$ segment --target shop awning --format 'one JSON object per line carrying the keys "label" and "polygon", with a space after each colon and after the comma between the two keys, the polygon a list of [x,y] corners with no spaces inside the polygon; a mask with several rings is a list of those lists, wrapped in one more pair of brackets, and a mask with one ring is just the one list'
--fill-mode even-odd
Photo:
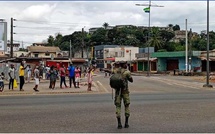
{"label": "shop awning", "polygon": [[[209,57],[209,61],[215,61],[215,57]],[[207,57],[200,57],[201,60],[207,60]]]}
{"label": "shop awning", "polygon": [[115,61],[115,58],[113,57],[109,58],[105,58],[104,61]]}

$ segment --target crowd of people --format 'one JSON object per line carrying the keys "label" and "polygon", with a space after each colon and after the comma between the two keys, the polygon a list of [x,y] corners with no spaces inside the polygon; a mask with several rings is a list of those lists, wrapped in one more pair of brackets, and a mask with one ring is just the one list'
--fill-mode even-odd
{"label": "crowd of people", "polygon": [[[60,80],[60,87],[61,89],[66,88],[72,88],[72,86],[73,84],[74,88],[80,88],[81,72],[82,72],[80,67],[76,66],[76,67],[71,63],[69,67],[67,69],[62,63],[58,69],[57,67],[52,65],[51,67],[47,66],[48,67],[44,68],[46,73],[45,78],[50,81],[49,85],[49,89],[54,90],[56,86],[56,82],[59,78]],[[33,70],[30,65],[24,66],[24,62],[22,61],[20,64],[19,70],[17,70],[15,69],[13,64],[11,64],[9,70],[8,74],[9,78],[9,90],[14,90],[14,86],[16,83],[16,70],[19,74],[19,89],[20,91],[24,91],[23,87],[25,83],[25,73],[27,70],[27,77],[26,79],[28,83],[29,83],[33,76],[35,82],[35,86],[33,88],[34,91],[38,92],[40,90],[38,89],[40,82],[40,80],[43,76],[43,69],[41,69],[41,66],[36,66]],[[86,74],[84,77],[86,77],[88,85],[87,91],[91,91],[93,72],[94,71],[93,67],[90,67],[85,70]],[[0,92],[4,91],[4,84],[5,74],[2,72],[0,75]],[[67,70],[68,72],[69,86],[68,86],[66,81],[67,75]]]}
{"label": "crowd of people", "polygon": [[[128,82],[133,82],[133,77],[132,79],[131,73],[128,69],[127,62],[122,61],[120,62],[115,62],[114,67],[113,69],[109,70],[104,70],[105,72],[105,77],[107,77],[107,73],[109,73],[110,79],[110,84],[111,88],[115,89],[115,98],[114,103],[116,107],[116,109],[117,127],[118,129],[122,129],[121,116],[121,106],[122,102],[124,103],[125,115],[125,123],[124,127],[127,128],[129,127],[128,121],[130,116],[130,107],[129,109],[130,101],[130,94],[128,86]],[[61,63],[60,68],[55,67],[57,66],[46,67],[46,79],[50,80],[49,88],[52,90],[56,89],[55,88],[57,79],[60,79],[60,88],[71,88],[73,84],[74,88],[80,88],[81,69],[78,66],[76,67],[71,63],[69,67],[67,68],[62,64]],[[32,71],[31,66],[27,65],[28,66],[24,66],[24,62],[21,62],[19,69],[19,82],[20,80],[19,87],[20,91],[24,91],[23,87],[25,83],[25,70],[27,67],[27,78],[28,82],[30,82],[31,76]],[[37,65],[33,71],[33,74],[35,82],[35,87],[34,85],[33,90],[37,92],[39,91],[38,89],[40,81],[42,75],[41,70],[44,71],[38,66]],[[8,74],[9,76],[9,90],[13,90],[14,88],[14,83],[16,79],[16,74],[15,76],[16,70],[13,64],[11,64],[10,67]],[[87,78],[88,87],[87,90],[90,91],[92,86],[94,68],[96,68],[92,66],[87,69],[86,68],[86,73],[85,77]],[[4,73],[0,73],[0,91],[4,91]],[[67,73],[66,75],[67,70],[69,72],[68,76],[69,80],[69,85],[68,87],[66,81]],[[111,82],[111,78],[112,80],[112,85]],[[64,83],[64,87],[63,86]]]}

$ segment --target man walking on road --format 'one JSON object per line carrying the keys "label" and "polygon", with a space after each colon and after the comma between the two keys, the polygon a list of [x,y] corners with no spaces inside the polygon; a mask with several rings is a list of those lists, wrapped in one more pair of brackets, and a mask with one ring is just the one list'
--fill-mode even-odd
{"label": "man walking on road", "polygon": [[122,128],[121,119],[121,107],[122,99],[124,104],[125,110],[125,126],[123,127],[127,128],[129,127],[128,120],[130,115],[129,104],[130,106],[130,101],[128,85],[128,81],[131,82],[133,82],[133,77],[132,79],[131,74],[129,70],[127,70],[127,63],[125,62],[120,62],[120,67],[115,69],[113,72],[114,73],[118,72],[119,71],[121,72],[123,77],[125,81],[125,86],[119,89],[115,89],[115,101],[114,101],[116,108],[116,115],[118,123],[118,129],[121,129]]}

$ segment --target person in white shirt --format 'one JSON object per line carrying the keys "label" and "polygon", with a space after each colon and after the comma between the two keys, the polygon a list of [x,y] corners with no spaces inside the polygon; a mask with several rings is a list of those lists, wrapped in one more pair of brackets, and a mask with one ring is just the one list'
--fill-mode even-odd
{"label": "person in white shirt", "polygon": [[46,73],[46,79],[48,80],[50,76],[49,75],[49,71],[50,69],[49,64],[48,67],[47,65],[45,69]]}
{"label": "person in white shirt", "polygon": [[28,65],[27,72],[27,76],[28,84],[30,82],[32,73],[32,69],[30,65]]}
{"label": "person in white shirt", "polygon": [[39,67],[37,65],[34,71],[35,87],[34,88],[33,87],[34,91],[38,92],[39,91],[38,88],[40,79],[39,72]]}
{"label": "person in white shirt", "polygon": [[14,89],[14,85],[15,73],[15,69],[13,64],[12,63],[9,69],[8,76],[9,74],[9,90],[12,89],[13,90]]}

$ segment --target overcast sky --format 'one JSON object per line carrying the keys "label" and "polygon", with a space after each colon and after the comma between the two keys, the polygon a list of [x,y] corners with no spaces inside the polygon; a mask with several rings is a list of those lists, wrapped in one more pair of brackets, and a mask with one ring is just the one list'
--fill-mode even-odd
{"label": "overcast sky", "polygon": [[[1,8],[0,13],[1,19],[5,19],[8,23],[8,41],[10,38],[10,18],[12,17],[18,21],[14,21],[14,33],[15,31],[14,40],[17,41],[23,41],[25,46],[30,45],[34,42],[41,42],[47,39],[49,35],[54,35],[59,32],[65,35],[71,34],[75,31],[81,31],[81,28],[85,27],[86,32],[90,27],[101,27],[105,21],[111,26],[126,24],[141,26],[148,26],[148,14],[143,12],[144,7],[136,6],[134,4],[148,4],[148,1],[125,1],[127,2],[119,1],[95,1],[97,2],[88,1],[84,2],[84,1],[79,2],[71,1],[62,1],[58,2],[54,1],[43,2],[25,1],[13,1],[9,2],[0,2]],[[152,5],[161,5],[165,7],[151,7],[151,26],[166,26],[169,24],[176,24],[180,25],[181,29],[185,29],[185,19],[188,19],[188,29],[192,28],[192,31],[200,33],[201,30],[206,30],[206,1],[193,1],[189,2],[183,1],[152,1]],[[215,30],[215,2],[211,0],[210,5],[210,30]]]}

